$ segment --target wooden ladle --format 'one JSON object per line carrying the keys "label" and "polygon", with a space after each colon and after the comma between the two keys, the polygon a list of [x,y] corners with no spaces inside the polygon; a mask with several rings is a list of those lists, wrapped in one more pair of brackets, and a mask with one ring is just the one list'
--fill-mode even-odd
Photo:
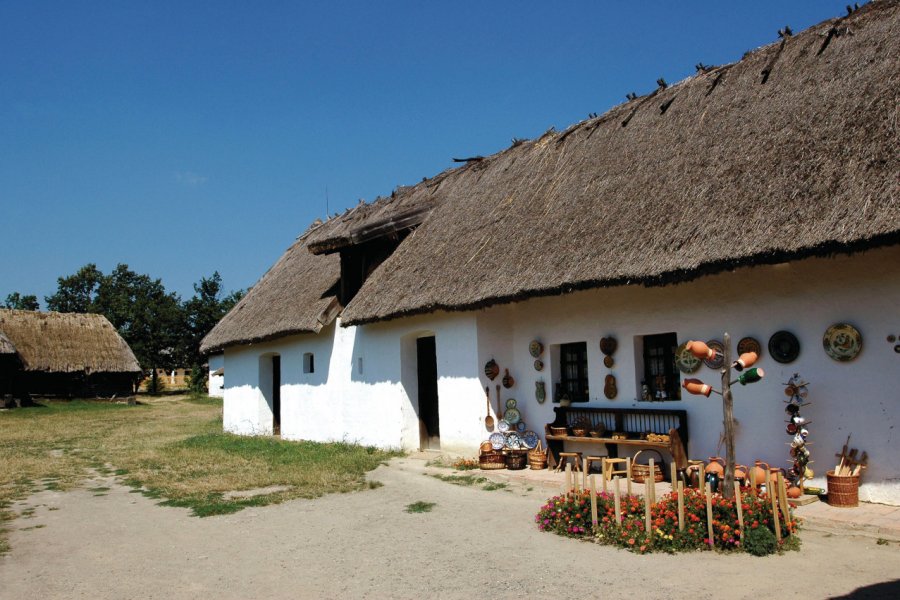
{"label": "wooden ladle", "polygon": [[493,431],[495,427],[495,422],[493,417],[490,413],[490,395],[489,388],[487,385],[485,389],[486,393],[487,415],[485,418],[485,426],[488,431]]}

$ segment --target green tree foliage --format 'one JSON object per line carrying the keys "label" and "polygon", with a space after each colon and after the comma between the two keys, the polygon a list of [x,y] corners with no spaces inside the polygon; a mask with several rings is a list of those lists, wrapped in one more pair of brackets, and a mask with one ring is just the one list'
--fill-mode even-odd
{"label": "green tree foliage", "polygon": [[58,278],[58,289],[56,293],[45,298],[48,310],[60,312],[81,313],[96,312],[94,304],[98,288],[102,279],[103,275],[94,263],[89,263],[81,268],[73,275]]}
{"label": "green tree foliage", "polygon": [[5,302],[1,307],[12,309],[35,311],[39,310],[39,304],[36,295],[22,295],[17,291],[7,295]]}

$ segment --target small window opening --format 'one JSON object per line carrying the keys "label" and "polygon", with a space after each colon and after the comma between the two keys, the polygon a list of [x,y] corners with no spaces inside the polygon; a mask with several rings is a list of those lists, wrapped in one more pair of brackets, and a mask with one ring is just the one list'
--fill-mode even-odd
{"label": "small window opening", "polygon": [[303,370],[304,374],[310,374],[315,372],[314,355],[313,353],[304,353],[303,358]]}
{"label": "small window opening", "polygon": [[681,399],[680,386],[680,374],[675,361],[678,343],[676,333],[666,333],[664,334],[648,335],[643,337],[643,345],[644,379],[642,383],[642,399],[652,401],[672,401]]}
{"label": "small window opening", "polygon": [[580,342],[560,345],[560,381],[557,385],[555,401],[559,401],[566,398],[573,402],[589,402],[589,391],[587,361],[587,342]]}

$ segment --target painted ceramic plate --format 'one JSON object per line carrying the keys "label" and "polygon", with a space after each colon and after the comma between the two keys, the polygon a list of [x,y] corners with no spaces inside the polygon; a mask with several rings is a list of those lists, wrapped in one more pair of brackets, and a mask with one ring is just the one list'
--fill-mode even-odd
{"label": "painted ceramic plate", "polygon": [[489,435],[489,440],[491,443],[492,447],[496,450],[502,449],[504,447],[506,440],[506,436],[502,433],[496,432]]}
{"label": "painted ceramic plate", "polygon": [[542,360],[538,359],[537,358],[534,362],[534,367],[536,371],[542,371],[544,367],[544,364]]}
{"label": "painted ceramic plate", "polygon": [[677,347],[675,359],[678,369],[685,374],[690,374],[696,372],[700,367],[702,361],[694,356],[691,352],[686,349],[687,342],[686,342]]}
{"label": "painted ceramic plate", "polygon": [[506,405],[507,409],[511,409],[516,407],[517,403],[517,402],[514,398],[510,398],[506,400]]}
{"label": "painted ceramic plate", "polygon": [[833,325],[826,330],[823,339],[823,345],[826,352],[831,358],[837,361],[845,362],[853,360],[858,355],[861,350],[862,344],[861,333],[851,325],[846,323],[839,323]]}
{"label": "painted ceramic plate", "polygon": [[608,368],[612,368],[614,365],[614,359],[610,356],[605,356],[604,359],[604,365]]}
{"label": "painted ceramic plate", "polygon": [[515,432],[511,432],[506,435],[505,442],[506,446],[512,449],[521,449],[524,445],[522,440],[519,434]]}
{"label": "painted ceramic plate", "polygon": [[536,447],[539,440],[538,435],[533,431],[526,431],[522,436],[522,440],[524,444],[528,449],[532,449]]}
{"label": "painted ceramic plate", "polygon": [[508,421],[504,420],[500,420],[497,426],[499,432],[504,433],[508,432],[510,428],[510,424]]}
{"label": "painted ceramic plate", "polygon": [[543,350],[543,345],[539,341],[535,340],[530,343],[529,347],[529,351],[532,357],[537,358],[542,354]]}
{"label": "painted ceramic plate", "polygon": [[708,340],[706,343],[710,348],[715,350],[716,354],[714,358],[703,360],[704,364],[711,369],[718,370],[722,368],[724,364],[724,344],[718,340]]}
{"label": "painted ceramic plate", "polygon": [[750,352],[755,352],[759,358],[762,356],[761,347],[759,341],[752,337],[744,337],[738,342],[737,349],[738,355]]}
{"label": "painted ceramic plate", "polygon": [[505,412],[503,421],[504,421],[510,425],[514,425],[520,421],[521,417],[520,412],[515,408],[510,408]]}
{"label": "painted ceramic plate", "polygon": [[516,425],[516,430],[521,433],[526,431],[526,425],[524,421],[520,420]]}
{"label": "painted ceramic plate", "polygon": [[791,333],[787,331],[781,330],[772,335],[768,343],[768,350],[773,359],[780,363],[788,363],[792,362],[798,357],[800,350],[800,345],[798,339]]}

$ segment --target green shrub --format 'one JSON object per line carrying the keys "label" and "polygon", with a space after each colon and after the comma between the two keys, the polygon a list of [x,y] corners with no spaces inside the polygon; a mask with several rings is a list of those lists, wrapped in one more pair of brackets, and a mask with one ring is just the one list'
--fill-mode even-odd
{"label": "green shrub", "polygon": [[755,556],[765,556],[774,553],[777,549],[777,542],[774,533],[767,528],[759,527],[746,533],[744,544],[744,549],[749,553]]}

